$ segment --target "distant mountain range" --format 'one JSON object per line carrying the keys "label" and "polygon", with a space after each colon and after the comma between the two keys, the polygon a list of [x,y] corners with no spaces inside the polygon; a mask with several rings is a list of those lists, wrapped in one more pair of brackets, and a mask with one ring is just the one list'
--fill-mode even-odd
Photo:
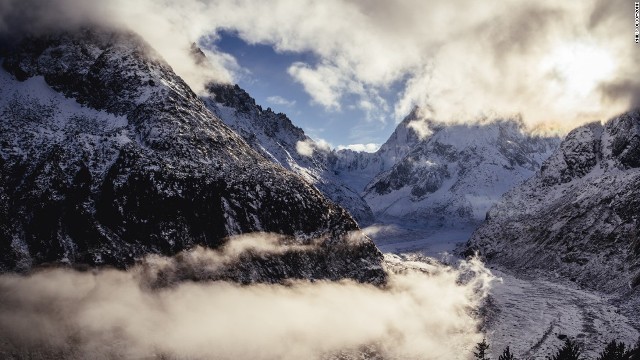
{"label": "distant mountain range", "polygon": [[[210,95],[204,101],[224,122],[244,138],[254,149],[285,168],[293,171],[313,184],[329,198],[349,211],[360,223],[409,221],[429,223],[435,226],[459,226],[461,222],[475,226],[484,220],[486,212],[508,189],[530,177],[559,144],[560,138],[529,135],[520,119],[492,120],[469,125],[449,125],[421,119],[417,108],[401,122],[387,141],[375,153],[357,152],[350,150],[330,150],[317,145],[283,114],[275,114],[270,109],[264,110],[243,90],[237,86],[212,84],[208,88]],[[312,154],[303,154],[298,151],[299,143],[304,143],[313,150]],[[428,135],[420,136],[414,126],[424,127]]]}
{"label": "distant mountain range", "polygon": [[[430,133],[411,145],[408,152],[389,169],[377,175],[364,189],[364,197],[378,218],[402,219],[430,223],[437,226],[455,227],[461,224],[478,224],[483,221],[488,208],[500,199],[501,195],[515,185],[530,177],[559,142],[558,138],[548,138],[529,135],[525,130],[524,124],[518,120],[494,120],[472,124],[457,124],[447,125],[426,120],[413,120]],[[406,120],[398,126],[406,129],[410,124]]]}

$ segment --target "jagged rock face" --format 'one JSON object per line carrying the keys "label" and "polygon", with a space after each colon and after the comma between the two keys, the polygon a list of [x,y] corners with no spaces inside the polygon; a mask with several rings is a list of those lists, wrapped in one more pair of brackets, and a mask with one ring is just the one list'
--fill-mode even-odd
{"label": "jagged rock face", "polygon": [[411,124],[419,119],[419,111],[416,107],[396,128],[389,138],[375,153],[359,152],[347,149],[336,151],[334,157],[330,158],[331,167],[338,177],[351,186],[360,193],[364,193],[366,186],[379,174],[388,170],[410,152],[413,147],[419,143],[420,137]]}
{"label": "jagged rock face", "polygon": [[[173,254],[197,244],[216,248],[230,235],[256,231],[273,232],[293,236],[299,243],[324,238],[316,253],[309,255],[317,266],[309,273],[296,268],[296,262],[277,258],[284,270],[275,273],[273,277],[354,278],[364,281],[385,277],[380,267],[381,255],[368,238],[353,242],[346,239],[347,233],[357,229],[357,225],[345,210],[326,200],[322,194],[294,174],[268,161],[216,117],[178,76],[140,39],[133,34],[99,30],[83,30],[76,32],[26,39],[5,57],[0,75],[0,236],[0,270],[21,270],[41,263],[56,262],[125,266],[147,253]],[[273,281],[257,277],[256,281]]]}
{"label": "jagged rock face", "polygon": [[596,165],[601,154],[600,152],[602,131],[602,125],[599,123],[592,123],[587,125],[573,130],[567,136],[567,140],[560,145],[560,151],[555,153],[541,168],[541,173],[544,180],[545,184],[550,185],[560,184],[569,182],[576,178],[582,177],[589,173]]}
{"label": "jagged rock face", "polygon": [[[280,113],[276,114],[270,108],[263,110],[261,106],[257,105],[253,98],[237,85],[219,84],[210,84],[207,88],[209,95],[203,99],[206,105],[226,124],[243,137],[252,148],[277,164],[296,173],[319,189],[326,196],[337,204],[348,210],[352,216],[362,224],[367,224],[373,221],[373,215],[370,208],[361,196],[341,179],[337,177],[332,167],[336,157],[333,151],[319,147],[306,135],[302,129],[294,126],[285,114]],[[312,154],[302,154],[298,152],[299,143],[304,143],[314,150]]]}
{"label": "jagged rock face", "polygon": [[506,265],[516,269],[541,269],[554,271],[589,287],[608,291],[623,290],[640,285],[640,210],[640,155],[639,151],[640,127],[640,112],[633,111],[610,120],[604,125],[594,123],[583,126],[569,133],[559,148],[544,164],[536,176],[509,192],[488,212],[488,221],[475,232],[467,245],[469,251],[479,250],[490,261]]}
{"label": "jagged rock face", "polygon": [[407,153],[388,170],[380,174],[367,185],[365,198],[377,216],[400,219],[411,219],[429,222],[434,225],[457,226],[464,224],[476,225],[483,221],[487,210],[506,190],[530,177],[560,141],[556,138],[547,138],[529,135],[525,132],[523,123],[515,120],[498,120],[472,125],[458,124],[449,125],[424,120],[421,125],[428,129],[427,135],[412,145]]}

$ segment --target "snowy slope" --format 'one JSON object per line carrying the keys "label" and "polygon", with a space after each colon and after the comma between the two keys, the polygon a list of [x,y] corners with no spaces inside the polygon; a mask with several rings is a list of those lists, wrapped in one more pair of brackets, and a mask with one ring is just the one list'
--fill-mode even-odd
{"label": "snowy slope", "polygon": [[529,135],[525,132],[523,123],[518,120],[496,120],[472,124],[462,124],[446,125],[424,120],[423,126],[430,128],[429,134],[410,147],[408,152],[388,170],[378,175],[365,189],[365,198],[378,218],[413,220],[440,226],[461,226],[465,224],[477,224],[484,220],[486,212],[507,190],[530,177],[559,142],[558,138],[546,138]]}
{"label": "snowy slope", "polygon": [[483,331],[487,336],[487,341],[491,344],[490,352],[496,360],[507,345],[518,359],[545,359],[563,345],[563,335],[575,340],[581,345],[583,354],[589,359],[595,359],[610,340],[621,341],[629,345],[635,344],[640,334],[637,314],[621,311],[619,301],[615,297],[582,288],[567,280],[557,279],[550,281],[542,277],[521,277],[515,276],[505,269],[495,270],[491,271],[500,281],[493,281],[487,304],[482,311],[486,318]]}
{"label": "snowy slope", "polygon": [[213,247],[220,246],[228,235],[259,231],[280,233],[299,243],[322,239],[313,250],[256,259],[269,266],[268,277],[253,280],[274,281],[285,277],[338,278],[350,277],[363,281],[380,281],[384,276],[380,266],[382,256],[369,239],[361,235],[356,242],[349,235],[358,226],[345,210],[335,205],[297,175],[267,160],[218,119],[156,53],[136,35],[101,29],[84,29],[79,31],[25,39],[3,58],[0,74],[0,270],[24,270],[41,263],[58,262],[77,264],[127,266],[137,258],[150,253],[173,254],[197,244]]}
{"label": "snowy slope", "polygon": [[[329,150],[317,145],[283,114],[276,114],[269,109],[264,110],[243,90],[237,86],[212,84],[208,88],[210,96],[203,98],[208,107],[258,151],[274,162],[297,173],[334,201],[348,210],[362,225],[373,222],[373,209],[378,222],[418,221],[430,224],[472,228],[484,219],[486,211],[507,190],[531,176],[558,143],[558,139],[548,139],[525,135],[521,121],[497,121],[474,125],[447,125],[421,120],[417,107],[404,119],[376,153],[357,152],[349,150]],[[313,154],[300,154],[298,147],[303,142],[313,149]]]}
{"label": "snowy slope", "polygon": [[512,269],[527,271],[538,269],[571,279],[581,285],[603,291],[619,293],[638,293],[640,282],[640,241],[639,235],[640,183],[640,112],[632,111],[608,121],[605,125],[594,123],[580,127],[569,133],[559,148],[543,165],[533,178],[510,191],[488,212],[488,221],[474,233],[467,247],[469,251],[479,250],[491,262],[502,264]]}
{"label": "snowy slope", "polygon": [[418,109],[416,108],[407,116],[398,125],[387,141],[374,153],[358,152],[347,149],[336,151],[334,157],[329,159],[332,160],[331,167],[337,177],[350,186],[358,192],[363,193],[367,185],[379,174],[388,170],[405,156],[419,141],[419,134],[409,125],[418,119]]}
{"label": "snowy slope", "polygon": [[[337,177],[331,166],[334,153],[319,146],[300,129],[292,124],[285,114],[276,114],[269,108],[265,110],[260,106],[256,104],[254,99],[237,85],[215,84],[210,84],[207,88],[209,95],[203,98],[206,105],[214,113],[227,125],[244,138],[251,147],[272,161],[296,173],[315,186],[327,197],[348,210],[359,223],[364,224],[372,222],[373,218],[372,213],[369,207],[359,194]],[[312,150],[311,154],[298,152],[301,144]]]}

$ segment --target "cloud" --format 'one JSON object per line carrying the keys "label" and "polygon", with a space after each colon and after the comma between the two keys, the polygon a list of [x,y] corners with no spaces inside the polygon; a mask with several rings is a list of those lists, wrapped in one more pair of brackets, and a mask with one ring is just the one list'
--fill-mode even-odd
{"label": "cloud", "polygon": [[309,138],[303,141],[298,141],[296,144],[296,150],[300,155],[311,157],[316,150],[325,151],[330,151],[332,147],[330,143],[325,140],[321,139],[315,140]]}
{"label": "cloud", "polygon": [[227,54],[216,52],[209,52],[209,64],[199,64],[191,54],[191,44],[201,39],[216,39],[215,26],[211,24],[207,14],[212,6],[198,1],[187,1],[179,3],[175,1],[158,2],[149,0],[131,2],[123,0],[88,1],[78,0],[0,0],[0,43],[14,40],[25,35],[36,35],[58,30],[72,30],[77,27],[94,25],[128,29],[141,35],[172,67],[196,92],[202,90],[208,81],[229,82],[233,80],[235,70],[239,68],[234,58]]}
{"label": "cloud", "polygon": [[[280,51],[311,51],[321,59],[316,63],[294,63],[290,68],[289,73],[304,86],[315,102],[329,109],[338,110],[345,95],[361,96],[362,104],[382,108],[382,104],[370,100],[394,84],[403,83],[403,89],[393,107],[398,121],[417,104],[426,110],[426,116],[443,121],[465,121],[490,114],[506,117],[521,114],[531,127],[550,122],[561,128],[570,128],[581,122],[607,118],[633,105],[630,94],[610,91],[602,83],[638,77],[638,52],[634,50],[629,32],[632,25],[625,15],[632,11],[632,6],[621,2],[587,1],[563,3],[547,0],[532,3],[512,0],[497,3],[435,0],[431,1],[408,1],[390,4],[383,1],[347,1],[333,0],[321,2],[281,0],[259,5],[248,1],[239,1],[219,7],[221,14],[235,14],[221,23],[234,29],[246,40],[255,43],[272,44]],[[576,79],[590,74],[562,73],[566,66],[600,72],[602,65],[588,55],[591,51],[574,52],[551,68],[542,65],[548,55],[558,53],[558,49],[582,48],[599,51],[612,59],[612,73],[605,79],[596,77],[585,89],[574,86]],[[628,87],[617,87],[623,92]]]}
{"label": "cloud", "polygon": [[340,145],[336,148],[339,150],[346,149],[348,149],[359,152],[366,152],[373,153],[377,151],[380,147],[380,144],[374,143],[369,143],[365,144],[358,144]]}
{"label": "cloud", "polygon": [[[187,52],[190,42],[204,39],[211,43],[219,30],[234,31],[247,42],[272,45],[279,52],[312,52],[317,60],[292,63],[287,71],[310,95],[314,103],[333,111],[340,111],[344,98],[354,96],[369,119],[379,119],[389,114],[390,109],[380,94],[395,86],[402,88],[391,108],[399,121],[416,105],[425,109],[425,116],[443,121],[467,120],[490,113],[505,117],[520,113],[530,127],[549,122],[564,129],[597,118],[607,118],[638,103],[633,79],[640,77],[640,53],[633,42],[632,4],[621,1],[589,0],[574,2],[505,0],[499,3],[456,0],[411,0],[399,2],[352,0],[329,0],[320,2],[309,0],[276,0],[267,2],[208,0],[125,1],[111,0],[92,2],[77,0],[0,0],[0,33],[31,32],[64,24],[69,26],[90,22],[127,27],[139,33],[197,90],[202,80],[232,81],[238,69],[234,59],[227,54],[211,55],[213,65],[203,74],[202,68],[194,65]],[[598,75],[603,65],[587,54],[595,51],[611,59],[611,71],[603,78],[597,76],[584,88],[575,86],[582,75],[565,69],[589,69]],[[561,54],[565,59],[548,61],[549,54]],[[583,48],[588,51],[572,51],[562,55],[562,49]]]}
{"label": "cloud", "polygon": [[364,235],[373,239],[377,238],[379,236],[392,236],[397,235],[400,230],[399,226],[393,225],[389,225],[376,224],[363,228],[358,232],[353,233],[350,235],[356,239]]}
{"label": "cloud", "polygon": [[266,100],[271,103],[276,105],[280,105],[289,107],[293,107],[296,103],[296,101],[294,100],[289,100],[284,98],[280,96],[268,96]]}
{"label": "cloud", "polygon": [[289,67],[288,72],[295,80],[302,84],[305,90],[311,97],[313,102],[323,106],[326,110],[333,111],[339,111],[341,107],[340,103],[341,91],[344,86],[341,80],[331,68],[326,66],[322,66],[314,69],[303,63],[297,62]]}
{"label": "cloud", "polygon": [[[412,358],[465,359],[481,336],[477,331],[479,324],[473,313],[486,295],[493,277],[477,259],[462,263],[455,269],[427,259],[407,261],[397,256],[388,256],[386,262],[390,273],[388,285],[381,287],[345,281],[292,281],[284,285],[268,284],[241,285],[220,281],[199,282],[185,281],[184,271],[202,271],[224,259],[228,261],[238,260],[243,251],[274,251],[277,236],[257,234],[238,247],[217,252],[200,248],[179,256],[179,260],[156,257],[127,271],[105,269],[81,272],[61,268],[45,269],[26,275],[0,274],[0,356],[19,354],[36,358],[108,358],[123,359],[155,357],[177,359],[210,358],[227,359],[321,359],[349,355],[355,357],[357,351],[375,352],[387,358]],[[158,275],[171,280],[162,287],[155,286]],[[268,245],[257,245],[266,236]],[[177,262],[184,264],[179,267],[167,266]]]}
{"label": "cloud", "polygon": [[620,99],[628,99],[633,107],[640,107],[640,81],[635,78],[630,78],[626,79],[618,79],[611,81],[607,81],[600,84],[600,91],[602,92],[603,100],[608,101],[615,102]]}
{"label": "cloud", "polygon": [[100,11],[109,11],[109,7],[102,3],[93,3],[74,0],[57,0],[53,1],[39,0],[27,0],[23,1],[13,0],[0,0],[0,34],[3,36],[14,36],[24,34],[33,34],[58,29],[61,25],[70,28],[88,24],[97,23],[104,24],[100,19]]}
{"label": "cloud", "polygon": [[[407,125],[407,127],[413,129],[417,134],[420,139],[425,139],[433,134],[433,131],[431,127],[431,123],[425,120],[424,115],[421,115],[418,119],[410,121]],[[417,112],[420,114],[422,111]]]}
{"label": "cloud", "polygon": [[314,147],[314,142],[310,139],[308,139],[304,141],[298,141],[296,144],[296,151],[301,155],[305,156],[310,157],[313,155]]}

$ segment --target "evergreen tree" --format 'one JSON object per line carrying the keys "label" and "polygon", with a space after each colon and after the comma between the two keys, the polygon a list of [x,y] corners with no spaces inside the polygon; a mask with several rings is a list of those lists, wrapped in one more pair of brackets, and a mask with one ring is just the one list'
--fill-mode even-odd
{"label": "evergreen tree", "polygon": [[483,338],[483,342],[477,343],[476,348],[477,351],[475,352],[474,353],[475,358],[479,360],[490,360],[488,356],[487,351],[489,349],[489,345],[487,344],[486,339]]}
{"label": "evergreen tree", "polygon": [[635,348],[631,349],[630,352],[630,360],[640,360],[640,338],[639,338],[636,344]]}
{"label": "evergreen tree", "polygon": [[625,344],[621,342],[618,343],[613,339],[605,348],[600,354],[597,360],[630,360],[632,355],[631,349],[627,348]]}
{"label": "evergreen tree", "polygon": [[552,360],[583,360],[580,349],[577,343],[568,338],[567,338],[563,347],[559,349],[557,353],[551,357],[547,357],[547,359]]}
{"label": "evergreen tree", "polygon": [[502,355],[499,356],[498,360],[517,360],[511,352],[510,354],[510,349],[508,345],[504,350],[502,354]]}

